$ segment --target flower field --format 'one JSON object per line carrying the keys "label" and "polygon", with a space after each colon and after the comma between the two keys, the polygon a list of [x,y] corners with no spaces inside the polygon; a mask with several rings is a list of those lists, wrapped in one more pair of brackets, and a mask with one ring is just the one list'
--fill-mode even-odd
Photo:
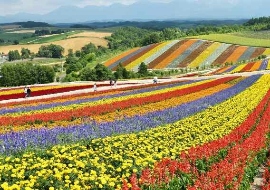
{"label": "flower field", "polygon": [[269,59],[263,59],[265,60],[261,60],[252,62],[245,64],[235,65],[223,67],[212,73],[210,74],[219,74],[232,73],[249,72],[255,71],[270,70],[270,64]]}
{"label": "flower field", "polygon": [[[252,181],[255,169],[266,157],[270,120],[270,74],[245,76],[225,76],[218,78],[190,80],[184,80],[178,79],[173,81],[155,84],[144,84],[133,86],[124,86],[118,89],[110,88],[104,91],[70,94],[52,97],[46,97],[39,99],[25,99],[19,102],[0,103],[0,188],[5,189],[136,189],[166,189],[170,187],[186,189],[245,189]],[[52,90],[62,92],[66,86],[39,86],[34,90],[50,93]],[[1,89],[2,96],[7,95],[19,94],[21,88]],[[85,85],[75,85],[74,88],[85,87]],[[254,64],[247,69],[253,68]]]}
{"label": "flower field", "polygon": [[252,59],[257,57],[260,55],[270,55],[270,48],[242,46],[217,42],[209,41],[198,39],[183,39],[179,40],[176,40],[164,42],[143,47],[139,48],[132,49],[121,54],[111,59],[104,63],[108,67],[111,69],[116,69],[119,62],[129,70],[137,71],[140,63],[143,62],[147,65],[149,69],[179,68],[188,66],[192,68],[201,67],[207,65],[222,65],[229,61],[234,63],[239,61]]}

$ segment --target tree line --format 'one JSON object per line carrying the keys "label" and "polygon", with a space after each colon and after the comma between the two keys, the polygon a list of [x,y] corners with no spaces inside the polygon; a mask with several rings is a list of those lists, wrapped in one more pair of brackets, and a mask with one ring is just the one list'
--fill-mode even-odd
{"label": "tree line", "polygon": [[42,45],[39,49],[38,53],[36,53],[36,54],[32,52],[27,48],[22,48],[20,52],[17,50],[12,50],[8,52],[8,61],[13,61],[22,59],[29,59],[33,60],[35,56],[36,57],[55,58],[61,58],[63,57],[64,49],[62,46],[53,44],[49,44],[51,45]]}
{"label": "tree line", "polygon": [[42,84],[49,83],[53,82],[55,77],[55,73],[52,67],[39,65],[35,65],[31,63],[21,63],[17,64],[6,64],[1,67],[0,74],[0,86],[16,86],[34,84]]}
{"label": "tree line", "polygon": [[42,36],[46,35],[59,34],[66,33],[67,31],[68,30],[59,29],[55,30],[45,29],[41,29],[39,30],[35,30],[34,34],[32,35],[35,36]]}

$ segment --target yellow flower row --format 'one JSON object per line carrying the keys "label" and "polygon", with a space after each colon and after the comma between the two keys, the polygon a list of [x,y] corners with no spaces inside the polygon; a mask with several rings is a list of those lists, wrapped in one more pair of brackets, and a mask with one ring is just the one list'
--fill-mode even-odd
{"label": "yellow flower row", "polygon": [[129,177],[132,172],[137,172],[143,167],[149,166],[152,167],[154,163],[164,157],[169,157],[176,158],[181,151],[219,138],[229,133],[241,123],[259,103],[270,87],[270,75],[265,75],[259,79],[256,83],[244,91],[218,105],[209,108],[204,111],[171,124],[134,134],[129,134],[116,136],[93,140],[86,145],[75,144],[62,146],[58,145],[49,150],[45,153],[33,152],[26,153],[21,157],[0,157],[0,170],[1,178],[13,180],[8,180],[9,184],[5,184],[5,188],[14,184],[21,187],[36,188],[40,188],[44,179],[50,186],[74,189],[89,189],[93,188],[106,189],[120,189],[121,179]]}
{"label": "yellow flower row", "polygon": [[215,42],[211,45],[212,46],[207,47],[200,55],[196,57],[197,58],[193,60],[189,65],[189,67],[194,68],[198,67],[202,62],[206,60],[206,58],[210,55],[220,46],[221,46],[221,43]]}
{"label": "yellow flower row", "polygon": [[268,64],[266,69],[269,70],[270,70],[270,60],[268,60]]}

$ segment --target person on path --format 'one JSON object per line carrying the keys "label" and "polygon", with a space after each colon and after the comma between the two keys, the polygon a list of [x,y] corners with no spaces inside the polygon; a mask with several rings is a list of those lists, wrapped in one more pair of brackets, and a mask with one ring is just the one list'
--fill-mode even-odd
{"label": "person on path", "polygon": [[114,83],[114,87],[118,86],[117,85],[117,80],[115,78]]}
{"label": "person on path", "polygon": [[24,89],[24,96],[26,99],[27,95],[27,86],[25,86]]}
{"label": "person on path", "polygon": [[114,80],[110,79],[110,84],[111,88],[113,85],[113,81]]}
{"label": "person on path", "polygon": [[27,97],[30,97],[31,95],[31,90],[29,86],[27,89]]}
{"label": "person on path", "polygon": [[93,88],[94,92],[98,91],[97,90],[97,86],[95,82]]}
{"label": "person on path", "polygon": [[153,83],[156,84],[157,84],[157,77],[155,76],[153,80]]}

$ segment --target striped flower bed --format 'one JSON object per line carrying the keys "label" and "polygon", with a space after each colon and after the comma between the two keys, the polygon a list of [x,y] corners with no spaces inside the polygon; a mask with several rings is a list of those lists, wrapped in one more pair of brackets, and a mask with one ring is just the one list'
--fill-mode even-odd
{"label": "striped flower bed", "polygon": [[198,56],[191,62],[190,63],[188,66],[194,68],[198,67],[203,61],[207,59],[207,57],[211,55],[221,44],[216,42],[212,44],[208,47]]}
{"label": "striped flower bed", "polygon": [[140,48],[136,47],[138,48],[134,48],[121,54],[117,56],[112,59],[111,59],[104,63],[104,64],[106,67],[110,67],[113,63],[119,64],[121,62],[125,60],[122,58],[126,57],[126,56],[131,54],[138,50]]}
{"label": "striped flower bed", "polygon": [[238,46],[232,53],[225,61],[225,63],[228,62],[228,63],[231,62],[236,62],[240,57],[248,48],[249,47],[242,46]]}
{"label": "striped flower bed", "polygon": [[226,63],[234,63],[255,58],[261,55],[270,55],[270,49],[268,48],[251,47],[228,44],[222,43],[203,40],[193,39],[184,39],[182,40],[176,40],[164,42],[156,44],[152,44],[144,47],[139,48],[135,48],[125,52],[105,62],[105,65],[109,67],[110,69],[115,70],[120,63],[129,70],[137,71],[139,66],[142,61],[147,64],[149,69],[159,69],[170,68],[189,67],[193,68],[214,65],[223,65]]}
{"label": "striped flower bed", "polygon": [[199,47],[205,42],[201,40],[196,40],[193,44],[180,55],[174,60],[172,61],[174,62],[170,63],[169,68],[177,68],[181,66],[180,64],[190,56],[190,54],[191,54]]}
{"label": "striped flower bed", "polygon": [[148,62],[149,64],[149,62],[148,58],[149,59],[151,60],[154,54],[155,55],[161,55],[162,53],[163,52],[169,48],[176,42],[174,41],[169,41],[167,42],[161,43],[157,46],[146,53],[137,59],[133,61],[126,66],[126,69],[130,70],[136,67],[137,68],[140,64],[141,63],[143,62],[147,64]]}
{"label": "striped flower bed", "polygon": [[269,69],[269,59],[264,59],[266,60],[261,60],[253,62],[252,62],[245,64],[229,66],[223,67],[213,72],[209,74],[211,75],[216,74],[233,73],[245,72],[260,71]]}
{"label": "striped flower bed", "polygon": [[[158,52],[154,53],[142,62],[146,63],[147,66],[148,64],[148,68],[153,68],[152,64],[158,59],[162,58],[163,57],[165,53],[169,52],[171,48],[174,48],[178,46],[178,44],[182,41],[176,40],[172,41],[171,43],[167,44],[161,48]],[[138,70],[138,66],[139,68],[138,64],[133,70]],[[166,54],[165,57],[167,57]],[[158,62],[159,64],[159,61]]]}

